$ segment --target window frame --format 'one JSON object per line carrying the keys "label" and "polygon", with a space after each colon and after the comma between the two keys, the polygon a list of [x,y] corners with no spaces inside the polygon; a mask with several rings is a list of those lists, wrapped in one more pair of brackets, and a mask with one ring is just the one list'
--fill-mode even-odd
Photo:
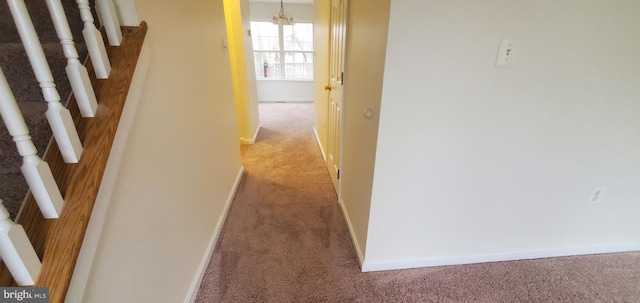
{"label": "window frame", "polygon": [[[253,45],[253,55],[254,69],[256,72],[256,81],[290,81],[294,82],[301,81],[311,82],[314,81],[314,74],[313,70],[315,69],[315,51],[313,37],[312,38],[312,50],[285,50],[284,25],[280,24],[273,24],[278,26],[278,50],[257,50]],[[312,58],[312,67],[311,76],[307,78],[297,77],[286,77],[286,65],[287,67],[286,57],[287,53],[302,54],[309,54]],[[256,54],[266,54],[269,53],[277,53],[280,59],[278,65],[280,72],[280,77],[259,77],[258,74],[259,68],[256,64]],[[310,24],[313,30],[314,23],[310,21],[300,21],[295,24]],[[272,23],[271,21],[263,20],[251,20],[250,25],[255,22],[266,23]],[[253,29],[252,31],[252,37],[253,35]],[[252,38],[252,44],[253,42],[253,36]]]}

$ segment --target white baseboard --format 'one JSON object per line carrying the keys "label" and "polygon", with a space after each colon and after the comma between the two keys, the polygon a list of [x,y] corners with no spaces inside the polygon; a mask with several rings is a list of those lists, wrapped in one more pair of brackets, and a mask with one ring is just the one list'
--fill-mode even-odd
{"label": "white baseboard", "polygon": [[141,97],[151,60],[150,45],[150,37],[148,34],[143,44],[132,79],[111,149],[92,211],[70,283],[65,302],[84,302],[85,289],[91,273],[94,260],[102,234],[102,232],[116,182],[129,135],[134,121],[134,117]]}
{"label": "white baseboard", "polygon": [[364,255],[363,252],[358,243],[359,243],[353,227],[351,223],[351,220],[345,207],[345,204],[341,197],[340,199],[339,197],[340,204],[344,218],[347,223],[350,234],[354,248],[355,248],[358,260],[361,267],[362,269],[364,259]]}
{"label": "white baseboard", "polygon": [[323,159],[326,165],[326,161],[327,161],[325,152],[322,146],[321,141],[318,134],[316,127],[314,125],[313,130],[314,134],[319,147],[322,154]]}
{"label": "white baseboard", "polygon": [[403,269],[467,264],[509,261],[546,258],[611,253],[615,253],[635,251],[640,251],[640,245],[621,245],[619,246],[604,246],[586,247],[566,248],[531,251],[519,251],[489,254],[461,256],[426,258],[390,261],[365,261],[362,265],[362,271],[365,272]]}
{"label": "white baseboard", "polygon": [[259,99],[258,102],[265,103],[284,102],[301,103],[305,103],[314,102],[314,100],[313,99],[299,98],[266,98],[264,99]]}
{"label": "white baseboard", "polygon": [[242,144],[255,144],[256,140],[257,137],[261,127],[259,124],[255,131],[252,138],[251,139],[247,139],[243,137],[241,139]]}
{"label": "white baseboard", "polygon": [[212,236],[208,244],[205,255],[201,261],[198,271],[193,281],[188,293],[188,297],[186,298],[185,302],[191,303],[195,302],[197,295],[214,250],[230,207],[234,198],[243,175],[244,168],[241,166],[227,199],[225,206],[223,211],[218,219],[218,222],[215,228]]}

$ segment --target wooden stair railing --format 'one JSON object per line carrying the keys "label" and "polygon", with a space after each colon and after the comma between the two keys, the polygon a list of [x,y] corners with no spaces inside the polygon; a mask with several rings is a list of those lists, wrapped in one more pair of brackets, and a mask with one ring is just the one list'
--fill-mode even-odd
{"label": "wooden stair railing", "polygon": [[93,117],[98,105],[94,90],[91,85],[89,75],[85,66],[80,63],[78,52],[74,43],[72,33],[66,16],[63,7],[61,0],[46,0],[47,6],[52,18],[55,29],[61,44],[63,48],[64,54],[67,59],[67,65],[65,70],[72,88],[73,94],[76,99],[78,106],[83,117]]}
{"label": "wooden stair railing", "polygon": [[26,7],[24,0],[7,0],[10,10],[34,73],[40,85],[45,100],[48,104],[48,108],[46,112],[46,116],[54,135],[57,144],[66,163],[77,163],[82,155],[83,149],[77,130],[73,126],[73,122],[69,110],[62,105],[60,95],[55,85],[53,76],[33,24]]}
{"label": "wooden stair railing", "polygon": [[93,65],[95,74],[98,79],[107,79],[111,71],[111,64],[106,49],[103,36],[96,27],[90,5],[88,0],[75,0],[79,8],[84,27],[82,33],[89,52],[89,57]]}
{"label": "wooden stair railing", "polygon": [[96,7],[99,15],[101,16],[100,19],[106,33],[110,46],[120,46],[122,39],[122,34],[118,17],[116,11],[115,6],[112,0],[96,0]]}
{"label": "wooden stair railing", "polygon": [[[94,118],[82,118],[76,100],[72,96],[68,106],[80,138],[84,146],[82,157],[78,164],[66,164],[57,146],[52,144],[44,158],[49,165],[65,200],[65,205],[58,219],[44,219],[32,195],[28,195],[18,223],[23,226],[35,250],[42,261],[41,270],[35,286],[49,288],[50,302],[63,302],[67,292],[87,227],[109,156],[116,132],[147,30],[146,22],[137,27],[122,27],[123,38],[120,47],[107,47],[107,53],[111,63],[111,73],[108,79],[100,80],[91,75],[91,80],[96,96],[100,102]],[[15,285],[10,274],[3,263],[0,267],[0,286]],[[93,75],[94,68],[91,63],[87,63],[88,72]]]}
{"label": "wooden stair railing", "polygon": [[58,218],[64,203],[63,198],[50,169],[49,165],[38,156],[36,147],[31,139],[26,123],[21,113],[17,103],[1,68],[0,69],[0,115],[6,126],[16,145],[18,152],[23,159],[21,170],[38,205],[41,212],[45,218]]}
{"label": "wooden stair railing", "polygon": [[12,221],[9,213],[0,200],[0,255],[3,260],[8,260],[7,265],[15,280],[20,285],[34,285],[41,267],[41,263],[22,226]]}

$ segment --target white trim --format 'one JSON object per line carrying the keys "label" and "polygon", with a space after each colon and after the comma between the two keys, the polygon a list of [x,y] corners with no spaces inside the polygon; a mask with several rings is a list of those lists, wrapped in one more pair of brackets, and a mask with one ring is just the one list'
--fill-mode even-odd
{"label": "white trim", "polygon": [[325,152],[322,146],[321,141],[318,134],[316,127],[314,125],[313,130],[314,134],[320,150],[322,154],[325,164],[326,166],[327,161]]}
{"label": "white trim", "polygon": [[83,302],[86,286],[92,270],[92,266],[101,237],[106,217],[125,149],[136,111],[145,83],[151,59],[148,35],[143,43],[123,110],[117,129],[96,199],[74,270],[65,302]]}
{"label": "white trim", "polygon": [[361,264],[362,271],[364,271],[364,256],[363,252],[358,243],[357,237],[354,229],[351,223],[351,221],[345,206],[345,204],[341,197],[339,200],[343,215],[347,223],[350,233],[353,245],[356,251],[357,256],[360,266]]}
{"label": "white trim", "polygon": [[268,98],[264,99],[261,99],[257,101],[260,102],[265,103],[284,102],[313,102],[315,101],[311,99],[299,98]]}
{"label": "white trim", "polygon": [[521,251],[462,256],[441,257],[413,259],[390,261],[364,261],[361,271],[366,272],[390,270],[440,266],[453,265],[459,265],[477,263],[495,262],[521,260],[546,258],[610,253],[615,253],[635,251],[640,251],[640,244],[633,244],[629,245],[609,246],[577,247],[542,250]]}
{"label": "white trim", "polygon": [[261,124],[260,126],[259,124],[255,131],[252,139],[245,139],[243,136],[241,139],[242,144],[255,144],[258,134],[261,128]]}
{"label": "white trim", "polygon": [[[257,83],[258,82],[313,82],[316,81],[312,78],[256,78]],[[314,53],[316,51],[307,51],[310,53]],[[272,51],[268,51],[266,52],[270,52]]]}
{"label": "white trim", "polygon": [[201,261],[198,271],[193,281],[189,290],[188,295],[184,302],[191,303],[195,302],[199,290],[207,268],[211,259],[217,242],[230,207],[236,194],[237,190],[242,179],[244,168],[241,166],[235,181],[227,199],[224,209],[219,218],[213,234],[208,244],[205,255]]}

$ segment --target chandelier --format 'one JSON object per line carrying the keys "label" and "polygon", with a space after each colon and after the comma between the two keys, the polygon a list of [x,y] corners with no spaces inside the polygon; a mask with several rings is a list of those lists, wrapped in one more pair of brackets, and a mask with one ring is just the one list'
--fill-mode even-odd
{"label": "chandelier", "polygon": [[279,12],[276,12],[273,17],[273,22],[274,24],[285,25],[293,25],[294,21],[290,14],[284,12],[283,1],[281,0],[281,6]]}

